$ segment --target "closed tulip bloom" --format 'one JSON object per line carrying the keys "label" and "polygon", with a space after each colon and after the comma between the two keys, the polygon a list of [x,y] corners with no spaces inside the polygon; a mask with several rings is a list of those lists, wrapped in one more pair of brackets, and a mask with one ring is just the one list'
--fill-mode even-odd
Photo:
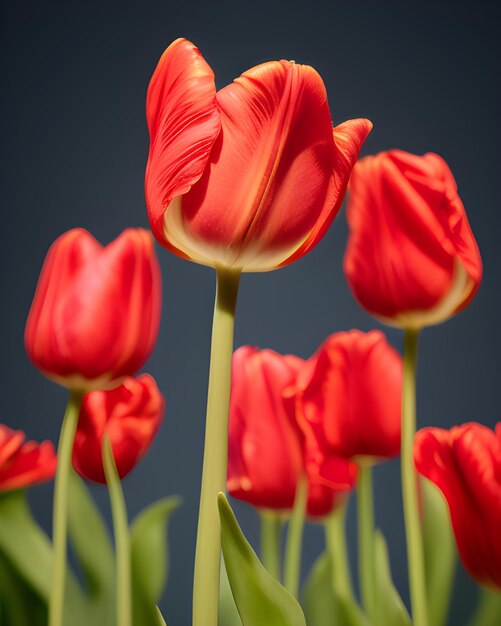
{"label": "closed tulip bloom", "polygon": [[137,464],[146,453],[159,429],[165,409],[165,401],[154,380],[149,374],[143,374],[137,378],[127,377],[121,385],[110,390],[89,392],[84,397],[73,447],[73,466],[81,476],[98,483],[106,483],[102,459],[102,449],[103,439],[106,434],[110,441],[118,473],[121,478],[125,477]]}
{"label": "closed tulip bloom", "polygon": [[161,277],[151,235],[143,229],[127,229],[113,242],[103,248],[86,230],[74,229],[60,236],[51,247],[46,258],[26,325],[25,344],[30,359],[43,373],[57,382],[74,389],[84,390],[101,388],[137,371],[150,355],[157,337],[161,305]]}
{"label": "closed tulip bloom", "polygon": [[362,159],[354,169],[350,184],[350,194],[347,211],[350,234],[344,262],[345,274],[355,297],[366,310],[388,324],[414,329],[442,322],[468,305],[477,291],[483,274],[481,258],[451,171],[443,159],[432,152],[420,157],[398,149]]}
{"label": "closed tulip bloom", "polygon": [[177,255],[205,265],[225,267],[240,271],[266,271],[285,265],[302,256],[319,241],[339,210],[353,165],[372,125],[365,119],[350,120],[333,129],[324,83],[314,68],[287,61],[268,62],[248,70],[231,84],[216,92],[213,72],[194,45],[185,39],[178,39],[169,46],[162,56],[151,80],[147,97],[147,118],[151,142],[145,178],[146,201],[152,229],[159,242]]}
{"label": "closed tulip bloom", "polygon": [[52,479],[55,473],[57,464],[57,458],[52,443],[48,441],[37,443],[33,441],[25,441],[25,434],[21,431],[16,431],[0,423],[0,491],[14,490],[23,488]]}
{"label": "closed tulip bloom", "polygon": [[437,428],[425,428],[416,434],[414,452],[415,462],[418,472],[434,483],[443,493],[448,503],[454,532],[462,563],[472,577],[485,586],[501,590],[501,423],[497,424],[495,432],[485,426],[475,423],[468,423],[448,430]]}
{"label": "closed tulip bloom", "polygon": [[[298,479],[307,472],[302,435],[296,422],[295,411],[295,384],[298,372],[304,363],[302,359],[289,355],[282,355],[270,350],[262,350],[249,346],[244,346],[235,351],[233,359],[229,435],[228,490],[231,495],[261,509],[288,510],[293,509]],[[309,487],[307,511],[310,515],[327,515],[350,486],[337,490],[324,486],[313,473],[309,478]]]}
{"label": "closed tulip bloom", "polygon": [[356,330],[332,334],[309,360],[298,378],[297,413],[312,459],[317,458],[320,473],[328,478],[330,457],[340,456],[366,464],[398,455],[400,451],[401,413],[402,360],[398,352],[389,345],[381,332],[373,331],[366,333]]}

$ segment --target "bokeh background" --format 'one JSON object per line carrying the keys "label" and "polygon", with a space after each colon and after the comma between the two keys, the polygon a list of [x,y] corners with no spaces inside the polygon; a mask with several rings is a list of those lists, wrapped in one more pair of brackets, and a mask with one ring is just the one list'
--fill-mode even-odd
{"label": "bokeh background", "polygon": [[[196,43],[214,69],[218,86],[223,86],[249,67],[265,60],[284,58],[315,66],[325,78],[334,122],[360,116],[371,118],[375,127],[364,148],[365,154],[396,147],[420,153],[432,150],[445,157],[453,170],[484,258],[485,278],[479,294],[469,309],[444,325],[427,330],[422,337],[419,369],[418,424],[449,426],[474,419],[492,426],[499,418],[499,324],[501,319],[499,110],[499,24],[496,2],[389,2],[272,2],[121,2],[4,0],[1,10],[0,99],[1,200],[0,263],[2,351],[0,383],[0,421],[25,430],[30,438],[56,440],[66,401],[66,391],[45,379],[30,365],[23,348],[24,325],[45,253],[53,240],[65,230],[81,225],[106,244],[128,226],[148,226],[143,195],[143,175],[148,146],[144,107],[147,84],[161,52],[173,39],[183,35]],[[167,417],[148,457],[124,482],[130,515],[165,494],[181,494],[185,505],[174,515],[170,529],[170,581],[162,606],[170,626],[186,626],[190,623],[192,570],[203,443],[205,403],[214,284],[213,272],[158,250],[164,277],[164,310],[159,342],[146,370],[154,374],[167,398]],[[308,357],[329,333],[356,327],[366,330],[379,326],[354,302],[341,273],[347,230],[343,211],[321,243],[310,255],[286,269],[263,275],[245,275],[242,280],[236,328],[236,346],[248,343]],[[408,601],[398,461],[376,468],[377,522],[389,539],[394,580]],[[451,625],[462,626],[472,608],[477,589],[460,568],[458,574]],[[31,502],[39,521],[49,531],[52,485],[32,489]],[[322,548],[322,528],[309,526],[305,535],[305,572]],[[233,503],[240,521],[251,540],[257,537],[257,516],[249,506]],[[351,507],[347,525],[355,573],[355,510]],[[107,519],[110,513],[104,488],[92,488]],[[386,329],[390,341],[401,350],[401,333]]]}

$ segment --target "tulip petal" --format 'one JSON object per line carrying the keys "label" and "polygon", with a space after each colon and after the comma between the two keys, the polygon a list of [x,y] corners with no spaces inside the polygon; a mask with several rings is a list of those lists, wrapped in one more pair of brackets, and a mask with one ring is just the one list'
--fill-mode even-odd
{"label": "tulip petal", "polygon": [[318,73],[312,67],[282,61],[265,63],[249,70],[217,94],[217,100],[221,115],[222,129],[211,154],[210,163],[199,182],[184,196],[175,222],[166,214],[166,230],[190,256],[196,249],[199,261],[210,265],[221,264],[250,271],[272,270],[298,248],[308,236],[322,212],[329,193],[333,168],[335,164],[335,148],[325,87]]}
{"label": "tulip petal", "polygon": [[335,149],[334,162],[328,194],[322,211],[314,227],[305,241],[293,254],[282,262],[281,266],[287,265],[299,258],[315,247],[325,234],[341,207],[352,170],[357,160],[362,147],[373,126],[369,120],[362,118],[347,121],[335,127],[333,132]]}
{"label": "tulip petal", "polygon": [[220,118],[216,103],[216,91],[213,72],[196,47],[186,39],[177,39],[164,52],[153,75],[148,89],[146,110],[151,143],[145,177],[145,193],[149,216],[153,232],[162,244],[171,248],[171,243],[164,236],[163,222],[164,214],[175,197],[186,193],[202,174],[205,168],[213,145],[220,131]]}

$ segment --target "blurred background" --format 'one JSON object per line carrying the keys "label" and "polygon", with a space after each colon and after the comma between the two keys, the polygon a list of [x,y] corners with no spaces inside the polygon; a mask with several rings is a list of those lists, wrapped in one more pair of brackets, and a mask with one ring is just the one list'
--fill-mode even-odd
{"label": "blurred background", "polygon": [[[448,426],[472,420],[492,425],[500,419],[499,374],[501,301],[499,112],[500,102],[498,16],[496,2],[391,2],[286,2],[117,2],[2,1],[0,72],[1,86],[1,197],[0,263],[2,350],[0,385],[0,421],[25,430],[30,438],[56,441],[68,393],[46,379],[28,362],[23,345],[24,325],[45,253],[55,237],[76,225],[89,229],[102,243],[107,243],[128,226],[148,226],[143,194],[143,177],[148,147],[144,108],[146,88],[159,56],[172,40],[183,35],[196,43],[215,71],[218,88],[225,85],[247,68],[264,61],[283,58],[313,65],[325,79],[334,123],[363,115],[375,124],[362,154],[398,147],[420,154],[432,150],[444,157],[451,166],[483,256],[486,274],[479,294],[467,310],[444,325],[423,332],[419,367],[418,424]],[[202,457],[210,333],[215,280],[213,272],[158,249],[164,280],[164,312],[159,341],[147,368],[156,378],[168,401],[163,427],[149,454],[124,483],[131,518],[149,502],[168,494],[181,494],[185,504],[173,517],[170,529],[170,580],[161,606],[170,626],[187,626],[191,612],[191,586]],[[320,245],[311,254],[287,268],[264,275],[243,275],[236,326],[236,346],[248,343],[308,357],[331,332],[353,328],[370,329],[379,326],[353,300],[341,271],[347,232],[343,210]],[[398,461],[375,468],[377,522],[388,538],[394,578],[406,602],[408,597]],[[464,625],[475,601],[476,587],[459,568],[451,625]],[[33,488],[30,499],[39,522],[50,530],[52,485]],[[305,573],[323,546],[322,528],[310,525],[305,536]],[[238,518],[251,541],[257,538],[257,516],[249,506],[233,502]],[[354,502],[347,521],[353,567],[356,574]],[[104,487],[91,488],[109,521],[109,507]],[[390,341],[401,350],[402,333],[385,328]]]}

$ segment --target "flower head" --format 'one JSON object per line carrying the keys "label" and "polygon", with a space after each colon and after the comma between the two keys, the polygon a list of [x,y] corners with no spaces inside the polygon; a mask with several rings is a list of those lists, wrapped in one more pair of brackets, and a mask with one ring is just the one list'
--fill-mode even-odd
{"label": "flower head", "polygon": [[68,387],[84,390],[103,387],[137,371],[150,355],[157,337],[161,305],[161,276],[150,233],[142,229],[127,229],[113,242],[103,248],[85,229],[74,229],[62,235],[53,243],[46,257],[26,326],[25,343],[30,360],[47,376]]}
{"label": "flower head", "polygon": [[39,444],[33,441],[25,441],[25,434],[21,431],[16,431],[0,423],[0,491],[19,489],[38,483],[50,480],[55,474],[57,463],[57,458],[51,442],[45,441]]}
{"label": "flower head", "polygon": [[324,467],[322,474],[329,465],[329,459],[332,455],[367,463],[396,456],[400,453],[401,413],[402,360],[398,352],[389,345],[381,332],[373,331],[366,333],[356,330],[332,334],[308,361],[298,378],[297,411],[298,419],[305,436],[312,458],[318,458],[317,464]]}
{"label": "flower head", "polygon": [[161,244],[180,256],[205,265],[226,267],[244,271],[267,271],[287,264],[303,255],[319,241],[339,210],[351,171],[363,143],[372,126],[366,119],[352,120],[333,128],[324,84],[314,68],[286,61],[264,63],[245,72],[231,84],[216,92],[213,72],[194,45],[185,39],[178,39],[169,46],[162,56],[150,82],[147,99],[147,117],[150,136],[150,147],[145,180],[146,202],[153,232]]}
{"label": "flower head", "polygon": [[417,470],[440,489],[448,502],[455,536],[461,560],[469,574],[483,585],[501,590],[501,422],[497,426],[495,432],[485,426],[475,423],[469,423],[447,430],[436,428],[425,428],[416,434],[414,453]]}
{"label": "flower head", "polygon": [[344,262],[345,275],[356,298],[367,311],[391,325],[416,329],[443,321],[465,307],[474,297],[482,279],[482,263],[477,245],[469,225],[465,210],[457,191],[456,183],[445,161],[437,155],[430,153],[420,157],[397,149],[362,159],[354,169],[350,184],[350,194],[347,211],[350,234]]}
{"label": "flower head", "polygon": [[127,377],[119,387],[105,391],[92,391],[84,396],[73,448],[73,464],[78,473],[90,480],[101,483],[106,483],[102,459],[103,439],[105,435],[109,438],[118,472],[121,478],[127,475],[146,453],[158,430],[164,413],[165,401],[154,380],[150,375],[144,374],[136,378]]}

